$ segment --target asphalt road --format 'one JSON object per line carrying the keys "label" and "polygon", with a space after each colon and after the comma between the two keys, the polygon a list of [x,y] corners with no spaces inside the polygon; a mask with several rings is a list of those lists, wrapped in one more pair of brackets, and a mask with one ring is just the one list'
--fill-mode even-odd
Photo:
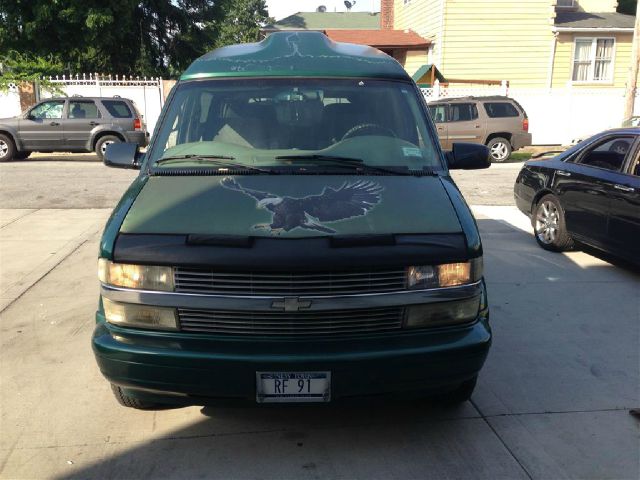
{"label": "asphalt road", "polygon": [[116,403],[94,360],[90,342],[99,290],[96,275],[96,256],[102,226],[115,203],[136,172],[107,169],[88,156],[69,159],[40,157],[24,162],[0,164],[0,468],[1,479],[213,478],[228,479],[541,479],[636,479],[640,477],[638,421],[627,412],[640,404],[640,275],[582,252],[555,254],[539,249],[532,238],[528,220],[511,205],[511,189],[518,165],[495,166],[486,171],[457,173],[456,177],[476,215],[483,239],[494,342],[471,402],[447,409],[422,401],[362,407],[246,408],[185,408],[149,411],[127,410]]}
{"label": "asphalt road", "polygon": [[[0,165],[0,208],[112,208],[136,175],[136,171],[115,169],[104,167],[94,154],[56,155],[35,154],[27,160],[4,163]],[[494,164],[490,169],[475,171],[453,171],[453,176],[469,204],[478,205],[513,205],[513,184],[522,163]]]}

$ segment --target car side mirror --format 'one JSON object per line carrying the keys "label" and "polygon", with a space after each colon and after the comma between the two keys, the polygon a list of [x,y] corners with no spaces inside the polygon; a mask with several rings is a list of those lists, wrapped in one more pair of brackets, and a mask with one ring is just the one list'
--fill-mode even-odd
{"label": "car side mirror", "polygon": [[142,161],[143,154],[139,152],[139,145],[136,143],[112,143],[107,146],[104,156],[103,161],[106,166],[110,167],[128,169],[140,169]]}
{"label": "car side mirror", "polygon": [[491,164],[489,149],[484,145],[469,143],[453,143],[451,151],[446,152],[446,157],[449,169],[482,169],[489,168]]}

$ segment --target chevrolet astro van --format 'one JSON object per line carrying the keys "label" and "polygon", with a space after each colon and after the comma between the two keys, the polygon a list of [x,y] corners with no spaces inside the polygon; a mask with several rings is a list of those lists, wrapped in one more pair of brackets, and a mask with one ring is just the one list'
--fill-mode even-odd
{"label": "chevrolet astro van", "polygon": [[468,400],[492,342],[479,234],[473,216],[449,174],[449,168],[488,168],[490,155],[484,145],[454,144],[451,151],[443,154],[422,94],[396,60],[370,47],[332,42],[320,32],[276,32],[261,42],[220,48],[196,60],[182,76],[167,100],[147,152],[142,156],[136,144],[110,144],[103,159],[108,166],[141,170],[112,213],[101,240],[98,265],[101,293],[92,342],[97,363],[121,405],[148,409],[164,404],[189,405],[252,403],[340,402],[355,399],[436,395],[449,403]]}

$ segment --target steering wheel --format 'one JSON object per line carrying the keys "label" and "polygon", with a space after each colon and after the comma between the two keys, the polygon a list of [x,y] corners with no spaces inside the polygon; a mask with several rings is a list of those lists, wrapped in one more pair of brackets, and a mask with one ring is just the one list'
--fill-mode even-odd
{"label": "steering wheel", "polygon": [[385,136],[389,136],[397,138],[396,133],[390,129],[374,123],[363,123],[355,126],[350,129],[345,133],[341,139],[341,141],[352,137],[362,135],[370,134],[374,134],[370,132],[376,132],[381,133]]}
{"label": "steering wheel", "polygon": [[629,143],[623,140],[617,140],[609,147],[609,151],[612,152],[618,153],[623,155],[626,154],[629,148]]}

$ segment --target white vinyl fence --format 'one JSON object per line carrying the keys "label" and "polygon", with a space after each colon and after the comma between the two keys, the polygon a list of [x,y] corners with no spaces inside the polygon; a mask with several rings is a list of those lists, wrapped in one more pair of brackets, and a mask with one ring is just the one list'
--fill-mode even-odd
{"label": "white vinyl fence", "polygon": [[7,118],[15,116],[21,113],[19,92],[17,86],[12,85],[7,92],[0,92],[0,118]]}
{"label": "white vinyl fence", "polygon": [[[140,78],[85,75],[78,75],[70,78],[60,77],[50,78],[49,81],[62,89],[67,96],[77,95],[91,97],[113,97],[117,96],[134,101],[149,131],[153,132],[162,108],[163,101],[162,82],[161,78]],[[42,91],[40,95],[44,98],[52,96],[51,92]]]}
{"label": "white vinyl fence", "polygon": [[[577,139],[583,139],[602,130],[622,126],[625,96],[625,89],[603,89],[560,88],[554,89],[504,89],[505,85],[496,87],[484,86],[471,88],[461,87],[421,89],[428,102],[441,98],[449,98],[465,96],[507,95],[522,105],[529,118],[529,130],[532,134],[533,145],[566,145]],[[640,96],[636,96],[635,107],[635,115],[640,115]]]}

